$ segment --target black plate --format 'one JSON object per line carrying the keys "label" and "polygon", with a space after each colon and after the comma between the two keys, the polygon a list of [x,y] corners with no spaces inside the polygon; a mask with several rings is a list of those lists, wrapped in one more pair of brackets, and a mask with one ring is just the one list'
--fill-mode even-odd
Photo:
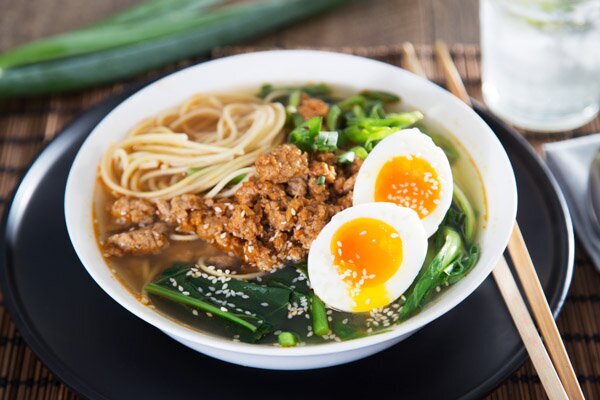
{"label": "black plate", "polygon": [[[366,359],[342,366],[312,371],[282,372],[244,368],[215,360],[188,349],[128,312],[102,291],[89,276],[75,255],[66,231],[63,210],[64,189],[68,172],[77,150],[92,128],[131,92],[113,98],[85,113],[62,132],[40,155],[29,169],[7,210],[2,231],[1,283],[5,301],[22,336],[44,363],[71,388],[89,399],[168,399],[189,398],[286,399],[379,397],[426,398],[478,398],[495,388],[524,362],[526,354],[494,282],[490,277],[459,306],[398,345]],[[477,110],[496,132],[508,151],[516,173],[520,196],[518,218],[552,309],[556,314],[561,306],[572,277],[573,243],[571,224],[561,195],[546,169],[523,139],[483,111]]]}

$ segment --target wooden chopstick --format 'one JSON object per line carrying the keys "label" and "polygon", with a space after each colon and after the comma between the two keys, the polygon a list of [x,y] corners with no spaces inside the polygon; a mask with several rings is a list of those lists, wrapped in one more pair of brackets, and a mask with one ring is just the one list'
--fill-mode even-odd
{"label": "wooden chopstick", "polygon": [[[508,249],[520,279],[538,326],[559,376],[570,399],[584,399],[582,391],[556,325],[525,243],[516,222],[509,241]],[[450,91],[471,106],[471,101],[445,43],[437,41],[435,47],[436,55],[440,58]]]}
{"label": "wooden chopstick", "polygon": [[501,257],[493,271],[493,275],[513,320],[522,340],[548,396],[551,400],[556,399],[568,399],[566,392],[538,333],[529,312],[508,265],[504,257]]}
{"label": "wooden chopstick", "polygon": [[570,399],[584,400],[584,396],[572,365],[549,306],[525,243],[518,224],[515,224],[508,246],[509,251],[517,272],[539,328],[546,343],[548,350]]}
{"label": "wooden chopstick", "polygon": [[[583,400],[584,396],[569,358],[545,296],[526,245],[521,234],[518,224],[516,222],[509,240],[508,249],[537,323],[545,342],[559,377],[569,398],[573,400]],[[442,65],[449,90],[468,105],[473,106],[462,81],[445,43],[437,40],[435,46],[435,52]],[[504,290],[500,283],[496,266],[493,275],[501,290]],[[542,372],[536,365],[536,369],[542,380]],[[511,303],[506,302],[512,315]],[[514,278],[508,269],[512,283]],[[533,355],[528,348],[529,352],[533,362]],[[520,332],[519,324],[516,324]],[[505,263],[502,259],[500,264]]]}
{"label": "wooden chopstick", "polygon": [[443,71],[446,79],[448,90],[460,99],[466,104],[472,107],[471,99],[470,98],[463,83],[459,73],[453,61],[446,45],[440,41],[436,41],[435,46],[435,53],[442,66]]}
{"label": "wooden chopstick", "polygon": [[402,49],[405,56],[403,60],[405,63],[405,68],[410,71],[426,79],[427,77],[418,58],[414,47],[412,43],[408,42],[404,42],[402,45]]}
{"label": "wooden chopstick", "polygon": [[[550,399],[566,399],[567,396],[556,371],[530,316],[511,272],[503,256],[492,273],[498,285],[520,335],[530,356],[542,383]],[[456,68],[444,44],[436,43],[436,51],[444,69],[448,82],[451,78],[453,82],[447,86],[469,106],[471,102]],[[414,52],[414,47],[409,44],[403,44],[406,68],[427,79]],[[413,69],[415,65],[419,67]]]}

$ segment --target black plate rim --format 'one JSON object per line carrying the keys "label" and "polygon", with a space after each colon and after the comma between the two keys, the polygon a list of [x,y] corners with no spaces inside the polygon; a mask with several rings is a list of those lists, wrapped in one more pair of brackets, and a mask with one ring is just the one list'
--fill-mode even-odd
{"label": "black plate rim", "polygon": [[21,307],[20,298],[13,289],[15,287],[12,278],[6,259],[10,258],[8,234],[9,221],[14,205],[23,195],[24,184],[28,178],[32,170],[40,160],[48,156],[54,147],[61,147],[61,142],[68,140],[70,136],[77,133],[78,125],[82,124],[86,119],[115,101],[121,102],[144,86],[141,87],[137,87],[129,92],[128,90],[111,96],[89,109],[81,112],[47,143],[43,145],[37,154],[27,166],[5,206],[0,227],[0,249],[4,255],[0,259],[0,271],[2,275],[0,282],[0,287],[5,305],[19,333],[33,352],[56,377],[78,395],[88,399],[108,399],[94,389],[85,384],[83,380],[66,365],[61,360],[51,349],[38,334],[30,320],[20,311]]}
{"label": "black plate rim", "polygon": [[[111,109],[146,86],[149,82],[142,84],[111,96],[89,109],[80,113],[51,140],[42,147],[39,152],[29,164],[19,181],[5,208],[0,227],[0,248],[4,254],[0,259],[0,270],[4,279],[0,279],[0,286],[6,307],[20,334],[35,354],[58,379],[79,395],[88,399],[105,399],[107,398],[88,385],[46,345],[42,337],[37,334],[34,324],[20,312],[22,306],[13,284],[7,260],[10,256],[8,235],[9,221],[15,202],[24,196],[24,185],[34,167],[52,152],[52,148],[61,146],[61,142],[69,139],[71,135],[76,135],[80,124],[85,124],[86,120],[107,107]],[[570,214],[563,194],[554,177],[540,157],[520,134],[493,115],[478,103],[474,103],[476,112],[479,116],[490,120],[509,135],[530,157],[529,161],[537,165],[549,183],[549,190],[554,193],[563,217],[561,221],[567,229],[564,236],[568,250],[564,274],[562,275],[558,286],[563,288],[556,292],[549,302],[555,318],[559,315],[564,303],[572,280],[574,264],[574,236]],[[495,374],[466,392],[461,398],[465,399],[480,398],[491,392],[501,384],[525,362],[527,355],[524,347],[521,347],[507,364]]]}
{"label": "black plate rim", "polygon": [[[575,241],[571,215],[565,197],[557,181],[545,162],[521,134],[487,110],[483,104],[471,98],[474,109],[478,115],[491,120],[503,130],[510,134],[511,138],[517,142],[523,150],[531,156],[530,161],[537,164],[548,179],[551,189],[555,194],[562,210],[565,226],[568,230],[565,234],[568,246],[565,274],[561,276],[562,291],[556,292],[548,302],[554,318],[558,317],[563,307],[571,285],[574,271],[575,249]],[[515,354],[509,363],[502,369],[465,395],[464,398],[480,398],[490,393],[498,387],[524,364],[528,356],[525,347],[521,346],[520,350]],[[504,255],[510,260],[507,250]]]}

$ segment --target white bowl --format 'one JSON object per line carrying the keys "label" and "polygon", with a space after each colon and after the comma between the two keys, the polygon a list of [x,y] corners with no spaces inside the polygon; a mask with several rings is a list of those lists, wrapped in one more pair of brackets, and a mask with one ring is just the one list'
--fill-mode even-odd
{"label": "white bowl", "polygon": [[[93,279],[116,301],[135,315],[158,328],[176,340],[197,351],[222,360],[246,366],[274,369],[307,369],[337,365],[359,359],[390,347],[455,307],[476,289],[492,270],[505,248],[516,217],[517,195],[513,171],[505,152],[495,135],[479,116],[451,94],[430,82],[394,66],[364,58],[337,53],[295,50],[259,52],[229,57],[194,66],[165,77],[137,92],[117,107],[99,123],[81,147],[69,174],[65,198],[65,213],[68,232],[78,256]],[[481,257],[474,269],[464,278],[441,294],[439,298],[419,313],[388,332],[354,340],[292,348],[240,343],[193,330],[177,324],[138,301],[113,275],[103,259],[96,242],[92,219],[92,200],[98,165],[102,154],[112,142],[118,141],[139,121],[179,104],[195,93],[206,91],[225,91],[231,89],[257,87],[266,82],[277,84],[323,82],[358,90],[366,88],[384,90],[400,94],[414,108],[420,110],[432,121],[451,132],[470,154],[481,174],[488,203],[488,222],[480,232]]]}

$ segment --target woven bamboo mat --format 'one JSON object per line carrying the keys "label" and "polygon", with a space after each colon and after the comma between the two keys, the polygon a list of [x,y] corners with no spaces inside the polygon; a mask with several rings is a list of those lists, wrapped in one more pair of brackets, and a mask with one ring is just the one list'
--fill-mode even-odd
{"label": "woven bamboo mat", "polygon": [[[181,63],[134,80],[74,94],[47,97],[31,100],[14,100],[0,104],[0,209],[4,209],[6,201],[10,197],[27,165],[45,143],[52,139],[61,129],[79,113],[112,94],[117,93],[132,84],[153,78],[159,74],[180,68],[202,60],[195,60]],[[588,257],[579,246],[576,251],[574,279],[563,310],[558,320],[560,330],[584,391],[588,399],[600,399],[600,275],[593,268]],[[38,399],[42,400],[77,399],[76,395],[64,385],[41,363],[22,339],[1,301],[0,296],[0,399]],[[490,395],[488,399],[540,399],[545,397],[541,383],[529,361]],[[479,52],[478,47],[457,45],[450,50],[470,94],[481,100]],[[396,65],[403,65],[400,47],[343,48],[331,49],[373,58]],[[555,134],[538,134],[522,131],[523,135],[538,149],[543,142],[559,140],[600,131],[600,117],[593,122],[577,130]],[[417,52],[430,79],[441,84],[443,79],[442,72],[433,55],[431,46],[418,46]],[[246,47],[217,49],[212,56],[217,57],[254,50]]]}

